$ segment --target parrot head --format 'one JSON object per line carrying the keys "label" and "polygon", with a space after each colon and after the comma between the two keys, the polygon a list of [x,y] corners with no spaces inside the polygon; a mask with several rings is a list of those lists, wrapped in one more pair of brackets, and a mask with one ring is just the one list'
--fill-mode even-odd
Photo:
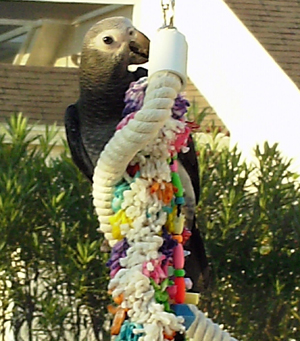
{"label": "parrot head", "polygon": [[97,55],[101,57],[103,63],[107,60],[112,61],[113,59],[116,63],[121,62],[128,65],[137,64],[142,64],[148,61],[149,49],[149,39],[142,33],[133,26],[130,20],[124,17],[114,17],[112,18],[107,18],[95,24],[88,32],[85,37],[83,44],[83,50],[93,51],[96,57]]}

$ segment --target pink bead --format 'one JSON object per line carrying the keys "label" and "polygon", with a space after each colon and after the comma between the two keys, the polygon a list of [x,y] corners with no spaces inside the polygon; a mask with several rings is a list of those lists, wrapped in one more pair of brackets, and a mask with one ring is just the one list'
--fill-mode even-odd
{"label": "pink bead", "polygon": [[170,167],[171,171],[173,172],[177,172],[178,170],[178,164],[177,160],[173,160],[173,163]]}
{"label": "pink bead", "polygon": [[178,244],[173,250],[173,267],[176,269],[183,269],[184,267],[184,261],[185,263],[184,256],[184,250],[182,244]]}
{"label": "pink bead", "polygon": [[120,269],[121,267],[120,266],[110,271],[110,277],[113,278],[114,278],[114,277]]}
{"label": "pink bead", "polygon": [[177,293],[177,289],[176,285],[173,285],[169,287],[168,286],[167,291],[169,295],[170,299],[175,299],[176,293]]}

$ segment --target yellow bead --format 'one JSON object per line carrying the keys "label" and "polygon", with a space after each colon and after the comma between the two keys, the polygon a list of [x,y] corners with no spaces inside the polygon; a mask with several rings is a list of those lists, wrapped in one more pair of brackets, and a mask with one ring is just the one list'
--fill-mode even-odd
{"label": "yellow bead", "polygon": [[183,231],[184,228],[185,218],[183,214],[179,214],[181,215],[179,217],[175,216],[174,219],[174,231],[172,231],[172,233],[181,235]]}
{"label": "yellow bead", "polygon": [[169,233],[171,233],[175,234],[174,231],[175,227],[174,224],[174,220],[177,214],[177,209],[176,205],[173,209],[172,213],[168,214],[167,221],[165,225],[166,228]]}
{"label": "yellow bead", "polygon": [[111,217],[109,219],[110,223],[112,227],[112,237],[115,239],[120,240],[124,238],[124,237],[121,233],[120,225],[122,224],[126,224],[130,225],[132,224],[132,220],[127,217],[125,211],[123,210],[119,210],[118,212]]}
{"label": "yellow bead", "polygon": [[197,305],[199,303],[199,299],[200,295],[198,293],[186,292],[185,297],[184,303],[186,304],[190,304]]}

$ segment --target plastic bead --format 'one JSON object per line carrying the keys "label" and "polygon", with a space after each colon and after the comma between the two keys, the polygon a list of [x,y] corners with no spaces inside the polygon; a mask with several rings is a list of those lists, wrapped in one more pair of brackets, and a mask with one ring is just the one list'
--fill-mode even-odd
{"label": "plastic bead", "polygon": [[177,160],[173,160],[173,162],[170,166],[171,171],[174,172],[178,172],[178,161]]}
{"label": "plastic bead", "polygon": [[189,304],[198,305],[200,296],[198,293],[186,292],[184,303],[187,304]]}
{"label": "plastic bead", "polygon": [[137,329],[138,329],[142,330],[143,326],[141,324],[131,323],[127,320],[125,320],[121,328],[120,334],[118,336],[115,341],[125,341],[123,340],[130,341],[138,341],[138,340],[140,337],[141,336],[133,331]]}
{"label": "plastic bead", "polygon": [[114,317],[111,329],[111,335],[117,335],[120,333],[121,327],[126,317],[126,310],[122,308],[119,307]]}
{"label": "plastic bead", "polygon": [[108,305],[107,308],[107,309],[109,313],[115,315],[113,314],[117,314],[116,313],[118,309],[119,308],[112,305]]}
{"label": "plastic bead", "polygon": [[168,277],[170,277],[174,275],[174,268],[171,266],[169,266],[168,269]]}
{"label": "plastic bead", "polygon": [[174,217],[174,229],[173,233],[179,235],[181,235],[183,231],[184,228],[185,218],[183,214],[180,214],[179,217],[177,216]]}
{"label": "plastic bead", "polygon": [[192,234],[193,233],[186,228],[185,227],[182,233],[183,241],[183,245],[189,240]]}
{"label": "plastic bead", "polygon": [[112,201],[112,203],[111,207],[114,212],[116,212],[120,210],[121,209],[121,205],[123,200],[122,199],[118,197],[114,197]]}
{"label": "plastic bead", "polygon": [[140,168],[139,164],[134,164],[136,165],[128,166],[127,169],[127,173],[132,177],[134,177],[136,174],[140,169]]}
{"label": "plastic bead", "polygon": [[[186,304],[177,304],[175,305],[171,305],[171,308],[177,316],[183,316],[185,321],[184,324],[187,330],[189,328],[194,321],[195,320],[195,316],[194,314]],[[197,341],[199,341],[198,339]]]}
{"label": "plastic bead", "polygon": [[159,183],[158,182],[154,182],[150,189],[150,192],[151,194],[157,192],[160,187]]}
{"label": "plastic bead", "polygon": [[180,196],[176,197],[175,202],[177,205],[182,205],[186,202],[185,201],[184,197],[181,196],[179,197]]}
{"label": "plastic bead", "polygon": [[176,277],[174,281],[175,285],[176,285],[177,289],[175,297],[175,302],[179,304],[183,304],[185,300],[185,293],[186,295],[185,288],[185,284],[184,277]]}
{"label": "plastic bead", "polygon": [[180,269],[184,268],[184,252],[182,244],[179,244],[174,248],[173,253],[173,265],[175,269]]}
{"label": "plastic bead", "polygon": [[173,207],[165,206],[163,207],[163,211],[169,214],[171,214],[173,210]]}
{"label": "plastic bead", "polygon": [[185,276],[185,284],[186,290],[188,290],[192,289],[193,285],[193,283],[191,279],[190,278],[186,278]]}
{"label": "plastic bead", "polygon": [[172,172],[171,175],[172,182],[174,186],[175,188],[176,186],[177,192],[175,194],[176,197],[183,197],[183,189],[180,177],[178,173]]}
{"label": "plastic bead", "polygon": [[132,220],[127,217],[125,211],[123,210],[119,210],[115,215],[109,218],[109,220],[112,226],[112,232],[113,238],[119,240],[123,239],[124,236],[122,236],[120,228],[121,223],[122,224],[127,224],[131,225],[132,224]]}
{"label": "plastic bead", "polygon": [[157,303],[163,304],[164,306],[164,310],[169,312],[171,311],[170,309],[169,298],[170,298],[168,290],[169,280],[170,279],[166,279],[159,285],[152,279],[150,279],[150,281],[155,291],[154,297]]}
{"label": "plastic bead", "polygon": [[168,286],[167,291],[169,295],[170,299],[175,300],[176,293],[177,291],[177,287],[174,285],[173,285],[169,287]]}
{"label": "plastic bead", "polygon": [[167,218],[167,222],[166,222],[165,226],[169,233],[174,233],[174,220],[176,216],[177,212],[177,207],[175,207],[171,210],[173,211],[169,213]]}
{"label": "plastic bead", "polygon": [[168,334],[164,333],[163,336],[164,336],[164,340],[174,340],[176,333],[176,332],[171,333],[173,334]]}
{"label": "plastic bead", "polygon": [[171,236],[173,237],[172,238],[178,242],[178,243],[182,243],[183,242],[183,238],[181,234],[175,234]]}
{"label": "plastic bead", "polygon": [[114,302],[119,305],[121,305],[121,303],[122,303],[124,299],[124,296],[125,295],[121,294],[120,295],[113,298]]}
{"label": "plastic bead", "polygon": [[185,275],[185,270],[183,269],[175,269],[174,272],[174,276],[177,277],[184,277]]}
{"label": "plastic bead", "polygon": [[114,269],[110,271],[110,277],[113,278],[114,278],[117,273],[121,268],[119,265],[118,267],[117,267]]}
{"label": "plastic bead", "polygon": [[173,197],[173,185],[170,183],[165,183],[165,189],[163,191],[163,200],[164,204],[169,205]]}

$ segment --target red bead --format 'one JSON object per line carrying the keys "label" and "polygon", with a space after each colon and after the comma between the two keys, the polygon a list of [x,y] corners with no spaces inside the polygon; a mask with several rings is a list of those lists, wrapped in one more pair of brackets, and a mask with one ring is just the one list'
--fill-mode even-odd
{"label": "red bead", "polygon": [[176,293],[175,298],[176,303],[181,304],[183,304],[185,300],[185,282],[184,277],[176,277],[174,281],[175,285],[176,285],[177,289]]}
{"label": "red bead", "polygon": [[187,241],[188,241],[192,234],[191,231],[190,231],[186,228],[185,227],[182,234],[183,240],[182,244],[184,245]]}
{"label": "red bead", "polygon": [[132,177],[134,177],[138,170],[139,172],[140,168],[139,164],[134,164],[136,165],[131,165],[127,167],[127,173]]}

